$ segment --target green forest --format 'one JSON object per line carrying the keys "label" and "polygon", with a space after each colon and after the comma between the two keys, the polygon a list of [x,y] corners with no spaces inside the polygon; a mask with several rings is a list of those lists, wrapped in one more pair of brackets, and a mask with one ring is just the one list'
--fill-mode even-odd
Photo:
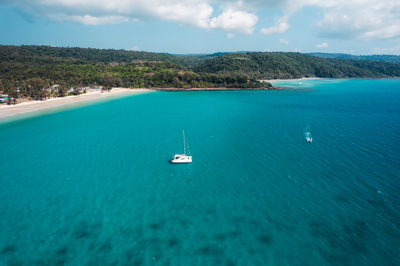
{"label": "green forest", "polygon": [[346,59],[361,60],[378,61],[389,62],[400,63],[400,55],[355,55],[339,53],[306,53],[309,55],[325,58],[333,58]]}
{"label": "green forest", "polygon": [[149,88],[164,88],[168,87],[181,88],[225,87],[230,88],[270,88],[271,84],[259,80],[280,78],[285,79],[307,77],[342,78],[371,78],[400,77],[400,63],[317,57],[300,53],[266,52],[219,53],[208,55],[174,55],[170,54],[106,49],[78,48],[65,48],[45,46],[12,46],[0,45],[0,91],[7,94],[36,99],[42,99],[47,97],[47,89],[53,85],[59,85],[56,96],[64,96],[69,89],[90,86],[102,86],[107,89],[114,87]]}
{"label": "green forest", "polygon": [[250,52],[246,53],[237,53],[227,54],[205,60],[194,67],[195,72],[227,74],[233,73],[238,74],[245,74],[252,78],[259,79],[286,79],[306,77],[337,78],[375,78],[396,77],[400,77],[400,64],[398,63],[358,60],[353,60],[330,58],[323,58],[299,53],[281,52]]}

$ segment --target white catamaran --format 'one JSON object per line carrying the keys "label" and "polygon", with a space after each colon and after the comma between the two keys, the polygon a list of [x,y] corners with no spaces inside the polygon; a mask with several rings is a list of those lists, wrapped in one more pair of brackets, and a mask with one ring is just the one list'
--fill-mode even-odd
{"label": "white catamaran", "polygon": [[192,161],[192,156],[190,156],[190,152],[189,147],[188,149],[188,153],[189,155],[186,155],[186,147],[184,131],[183,132],[183,141],[184,153],[182,154],[175,154],[170,162],[175,164],[178,163],[191,163]]}

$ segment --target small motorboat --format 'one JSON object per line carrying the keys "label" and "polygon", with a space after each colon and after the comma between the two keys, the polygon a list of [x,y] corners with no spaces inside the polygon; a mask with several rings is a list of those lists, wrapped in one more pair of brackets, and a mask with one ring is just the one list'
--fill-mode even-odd
{"label": "small motorboat", "polygon": [[306,132],[305,135],[305,139],[308,143],[312,143],[312,139],[313,140],[310,132]]}

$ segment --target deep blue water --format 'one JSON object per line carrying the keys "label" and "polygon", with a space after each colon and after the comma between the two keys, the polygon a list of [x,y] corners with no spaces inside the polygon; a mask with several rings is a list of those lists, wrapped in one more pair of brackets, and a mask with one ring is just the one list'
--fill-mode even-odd
{"label": "deep blue water", "polygon": [[[292,88],[282,91],[186,92],[157,92],[128,97],[17,121],[0,124],[0,265],[288,265],[400,265],[400,80],[324,80],[283,81],[275,84]],[[194,162],[189,165],[172,165],[167,162],[174,153],[182,152],[182,130],[184,128]],[[313,143],[304,142],[304,133],[307,129],[313,134]]]}

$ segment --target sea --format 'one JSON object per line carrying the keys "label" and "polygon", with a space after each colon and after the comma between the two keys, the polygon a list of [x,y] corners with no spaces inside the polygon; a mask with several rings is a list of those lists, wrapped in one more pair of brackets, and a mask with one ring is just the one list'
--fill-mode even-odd
{"label": "sea", "polygon": [[[275,81],[274,85],[286,89],[265,91],[213,91],[151,92],[0,123],[0,265],[395,265],[400,265],[400,79],[310,79],[305,80]],[[183,152],[182,130],[194,163],[177,165],[169,162],[174,154]],[[304,141],[307,131],[312,135],[313,142]]]}

